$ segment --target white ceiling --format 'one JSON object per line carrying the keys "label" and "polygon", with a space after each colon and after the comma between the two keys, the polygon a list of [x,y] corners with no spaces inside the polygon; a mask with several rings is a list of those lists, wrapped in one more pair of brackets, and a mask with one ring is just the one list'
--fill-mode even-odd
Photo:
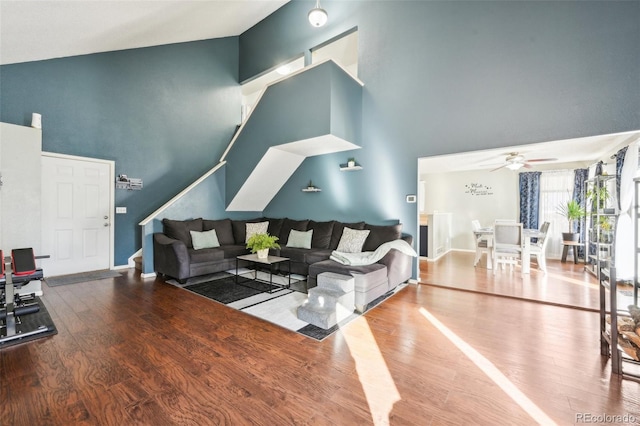
{"label": "white ceiling", "polygon": [[8,64],[143,47],[239,35],[288,2],[289,0],[140,0],[114,0],[110,1],[90,0],[44,0],[38,1],[16,0],[0,0],[0,64]]}
{"label": "white ceiling", "polygon": [[640,131],[605,135],[555,141],[487,150],[475,151],[456,154],[428,157],[419,159],[419,174],[454,172],[476,170],[492,170],[504,164],[507,156],[512,152],[516,152],[524,156],[525,160],[554,158],[557,160],[536,163],[532,163],[532,168],[519,171],[529,171],[549,169],[587,167],[601,160],[607,162],[611,161],[610,157],[623,147],[640,138]]}

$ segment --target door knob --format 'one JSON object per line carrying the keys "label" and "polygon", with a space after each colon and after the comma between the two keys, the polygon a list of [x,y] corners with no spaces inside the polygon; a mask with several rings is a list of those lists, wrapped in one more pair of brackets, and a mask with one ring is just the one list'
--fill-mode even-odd
{"label": "door knob", "polygon": [[109,226],[109,223],[103,223],[105,224],[102,226],[107,227]]}
{"label": "door knob", "polygon": [[104,219],[107,220],[108,218],[107,214],[106,216],[105,214]]}

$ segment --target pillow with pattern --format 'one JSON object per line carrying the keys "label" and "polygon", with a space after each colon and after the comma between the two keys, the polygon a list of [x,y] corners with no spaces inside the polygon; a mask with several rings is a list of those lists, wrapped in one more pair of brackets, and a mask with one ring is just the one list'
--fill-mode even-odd
{"label": "pillow with pattern", "polygon": [[336,251],[340,252],[349,253],[358,253],[362,252],[362,248],[371,230],[357,230],[346,227],[344,229]]}
{"label": "pillow with pattern", "polygon": [[269,222],[265,221],[266,222],[246,223],[246,234],[245,243],[255,234],[260,234],[267,233]]}

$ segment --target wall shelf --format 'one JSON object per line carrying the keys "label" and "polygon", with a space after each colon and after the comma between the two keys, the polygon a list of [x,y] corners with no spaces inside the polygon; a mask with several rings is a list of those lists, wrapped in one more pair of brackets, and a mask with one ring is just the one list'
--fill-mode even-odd
{"label": "wall shelf", "polygon": [[322,190],[322,189],[315,187],[307,187],[302,189],[302,192],[321,192]]}
{"label": "wall shelf", "polygon": [[361,166],[357,165],[350,167],[346,164],[342,164],[341,166],[340,164],[340,171],[356,171],[361,170],[364,168]]}

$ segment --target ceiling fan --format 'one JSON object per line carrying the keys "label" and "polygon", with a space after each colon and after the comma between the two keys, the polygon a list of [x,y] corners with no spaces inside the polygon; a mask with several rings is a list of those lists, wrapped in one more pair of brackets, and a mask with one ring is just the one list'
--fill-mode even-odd
{"label": "ceiling fan", "polygon": [[528,168],[533,167],[528,163],[539,162],[556,161],[558,158],[544,158],[525,160],[525,157],[517,152],[512,152],[507,155],[504,164],[492,170],[492,172],[500,169],[505,167],[511,170],[517,170],[523,167]]}

